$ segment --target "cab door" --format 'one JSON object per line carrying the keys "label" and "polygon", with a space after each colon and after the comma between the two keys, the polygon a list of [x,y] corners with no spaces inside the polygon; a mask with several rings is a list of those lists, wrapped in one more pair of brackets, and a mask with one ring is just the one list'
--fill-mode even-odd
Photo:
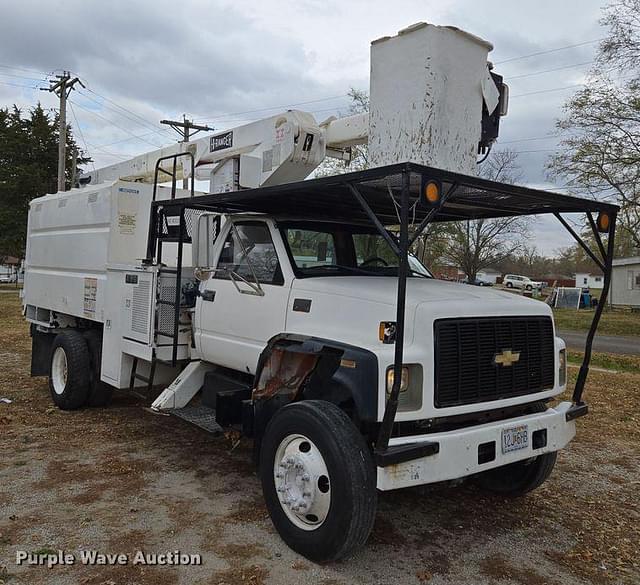
{"label": "cab door", "polygon": [[292,277],[287,262],[284,273],[280,258],[287,258],[280,236],[272,222],[265,220],[237,220],[228,224],[224,242],[219,252],[215,270],[202,286],[196,309],[196,319],[199,325],[199,348],[204,359],[213,363],[248,373],[254,373],[259,356],[271,337],[284,331],[287,306]]}

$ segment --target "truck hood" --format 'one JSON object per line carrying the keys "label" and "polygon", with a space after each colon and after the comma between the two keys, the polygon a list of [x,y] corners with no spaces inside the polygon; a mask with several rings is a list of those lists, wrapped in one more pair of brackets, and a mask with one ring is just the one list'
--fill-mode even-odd
{"label": "truck hood", "polygon": [[[422,303],[441,303],[449,301],[457,303],[481,303],[478,307],[478,314],[482,314],[482,302],[487,303],[522,307],[525,312],[532,312],[541,305],[546,306],[539,301],[508,292],[494,289],[490,287],[473,287],[469,285],[438,280],[414,277],[407,279],[407,307],[415,306]],[[335,296],[339,296],[395,306],[397,291],[397,279],[393,277],[349,276],[334,276],[332,277],[318,277],[295,280],[292,287],[295,292],[306,291]]]}
{"label": "truck hood", "polygon": [[[357,276],[333,276],[296,279],[292,285],[286,322],[287,331],[341,341],[378,352],[391,346],[383,346],[378,339],[378,324],[383,321],[396,321],[397,277]],[[430,343],[428,332],[433,331],[433,322],[437,319],[494,316],[527,316],[532,315],[551,316],[551,308],[545,303],[508,292],[444,281],[414,277],[408,279],[407,285],[405,333],[405,344],[411,345],[414,339],[427,349]],[[310,311],[303,312],[292,310],[296,298],[311,301]]]}

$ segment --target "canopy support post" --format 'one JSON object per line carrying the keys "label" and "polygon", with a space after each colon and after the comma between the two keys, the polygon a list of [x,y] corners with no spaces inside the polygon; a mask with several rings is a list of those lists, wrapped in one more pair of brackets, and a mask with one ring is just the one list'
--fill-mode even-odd
{"label": "canopy support post", "polygon": [[611,216],[607,247],[607,251],[604,261],[603,271],[604,279],[602,293],[591,324],[586,340],[583,360],[578,375],[572,398],[573,402],[577,405],[583,405],[582,397],[589,369],[589,365],[591,357],[593,340],[605,305],[609,290],[611,281],[612,266],[615,244],[615,232],[616,214],[612,212]]}
{"label": "canopy support post", "polygon": [[400,201],[400,217],[399,258],[396,319],[395,350],[393,370],[394,374],[393,385],[388,397],[376,444],[376,451],[387,451],[397,411],[402,378],[404,343],[406,292],[406,288],[408,272],[408,250],[409,246],[408,225],[409,205],[410,173],[406,170],[402,176],[402,187]]}

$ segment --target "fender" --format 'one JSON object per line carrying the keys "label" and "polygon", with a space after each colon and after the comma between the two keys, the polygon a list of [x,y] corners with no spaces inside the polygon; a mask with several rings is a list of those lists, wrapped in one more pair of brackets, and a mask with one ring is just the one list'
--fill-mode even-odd
{"label": "fender", "polygon": [[282,333],[271,338],[261,354],[257,365],[252,398],[254,410],[253,430],[255,439],[259,440],[269,420],[276,410],[293,401],[305,399],[317,399],[329,401],[345,408],[356,423],[375,422],[377,413],[378,371],[377,357],[371,351],[333,340],[295,334]]}

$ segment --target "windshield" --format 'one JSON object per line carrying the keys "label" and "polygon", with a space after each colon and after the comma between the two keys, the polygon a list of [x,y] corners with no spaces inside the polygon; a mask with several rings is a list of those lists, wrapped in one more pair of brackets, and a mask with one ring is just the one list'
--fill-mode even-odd
{"label": "windshield", "polygon": [[[372,229],[360,226],[333,224],[284,223],[280,226],[297,276],[308,276],[347,275],[351,274],[368,275],[397,276],[399,260],[384,237]],[[431,277],[430,273],[415,256],[409,255],[409,276]]]}

